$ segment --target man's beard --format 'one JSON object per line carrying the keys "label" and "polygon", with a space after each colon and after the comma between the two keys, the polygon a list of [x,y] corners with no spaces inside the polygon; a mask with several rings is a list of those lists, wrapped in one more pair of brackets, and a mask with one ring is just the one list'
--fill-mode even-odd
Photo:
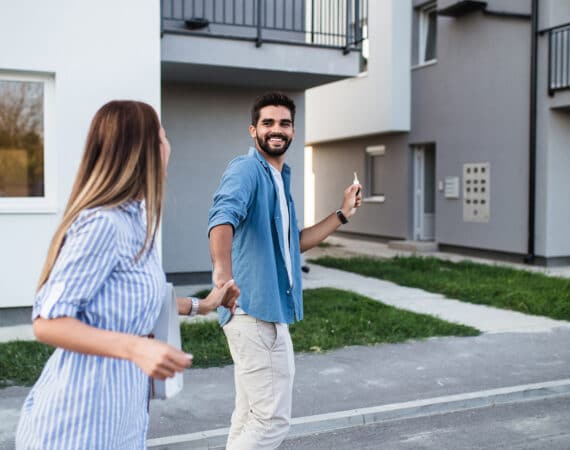
{"label": "man's beard", "polygon": [[[266,137],[265,141],[263,141],[256,135],[256,141],[260,149],[264,151],[267,154],[271,156],[280,156],[284,154],[290,146],[292,139],[287,140],[287,136],[280,134],[271,134]],[[273,137],[279,137],[283,139],[284,143],[283,147],[276,149],[272,149],[270,145],[269,140]]]}

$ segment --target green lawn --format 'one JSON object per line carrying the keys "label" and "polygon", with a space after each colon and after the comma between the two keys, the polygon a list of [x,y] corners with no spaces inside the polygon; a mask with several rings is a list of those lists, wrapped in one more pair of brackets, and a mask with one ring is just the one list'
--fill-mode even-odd
{"label": "green lawn", "polygon": [[29,385],[33,384],[39,375],[45,363],[54,350],[52,347],[33,341],[11,341],[13,342],[0,343],[0,387],[3,387],[15,384],[24,385]]}
{"label": "green lawn", "polygon": [[420,288],[431,292],[440,293],[450,298],[473,303],[489,305],[535,315],[547,316],[555,319],[570,320],[570,279],[551,277],[542,274],[500,266],[496,266],[466,262],[455,263],[434,258],[414,257],[400,257],[382,260],[362,257],[342,258],[323,257],[311,262],[326,266],[391,281],[401,285]]}
{"label": "green lawn", "polygon": [[394,343],[414,339],[421,339],[437,336],[471,336],[478,335],[479,331],[473,328],[444,321],[430,316],[402,310],[354,293],[330,288],[305,290],[304,296],[305,306],[305,319],[291,326],[291,333],[295,350],[301,352],[330,350],[350,345],[371,345],[381,343]]}
{"label": "green lawn", "polygon": [[[371,345],[379,343],[393,343],[413,339],[420,339],[436,336],[471,336],[479,334],[478,330],[472,328],[443,321],[427,315],[423,315],[401,310],[351,292],[327,288],[304,290],[304,320],[296,323],[290,328],[295,350],[299,352],[319,352],[351,345]],[[183,348],[194,355],[194,367],[202,367],[217,366],[232,363],[223,333],[215,321],[197,324],[182,324]]]}
{"label": "green lawn", "polygon": [[[479,335],[479,330],[443,321],[430,316],[400,310],[354,293],[334,289],[323,288],[304,291],[305,319],[290,327],[295,350],[301,352],[319,352],[351,345],[371,345],[379,343],[392,343],[438,336],[470,336]],[[40,343],[16,341],[0,344],[0,387],[15,384],[31,385],[39,375],[52,349]],[[194,355],[193,367],[208,367],[225,365],[232,362],[223,333],[217,322],[209,321],[181,324],[181,334],[184,350],[190,352]]]}

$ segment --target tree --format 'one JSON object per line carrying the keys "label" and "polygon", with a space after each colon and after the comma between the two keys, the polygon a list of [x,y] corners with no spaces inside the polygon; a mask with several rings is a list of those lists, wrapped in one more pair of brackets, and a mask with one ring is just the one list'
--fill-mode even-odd
{"label": "tree", "polygon": [[[44,196],[44,143],[43,120],[43,84],[39,82],[0,80],[0,196],[21,196],[15,191],[20,191],[16,185],[18,181],[14,179],[16,174],[24,170],[27,175],[26,179],[19,182],[26,184],[27,196]],[[25,157],[21,158],[22,152],[15,152],[14,150],[25,150]]]}

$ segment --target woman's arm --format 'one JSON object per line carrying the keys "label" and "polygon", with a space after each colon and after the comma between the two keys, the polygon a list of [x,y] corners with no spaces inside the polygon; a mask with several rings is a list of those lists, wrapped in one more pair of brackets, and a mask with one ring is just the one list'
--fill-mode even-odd
{"label": "woman's arm", "polygon": [[144,337],[95,328],[71,317],[63,317],[52,319],[39,318],[35,319],[33,325],[34,333],[38,341],[68,350],[85,354],[117,358],[128,360],[140,367],[147,375],[161,380],[174,376],[175,372],[180,372],[191,365],[191,356],[163,342]]}
{"label": "woman's arm", "polygon": [[[212,290],[206,298],[199,300],[199,305],[198,314],[206,315],[221,305],[232,310],[236,301],[240,294],[240,290],[233,280],[228,280],[221,288],[215,287]],[[180,315],[189,315],[192,310],[192,303],[191,299],[184,297],[177,297],[177,301],[178,311]]]}

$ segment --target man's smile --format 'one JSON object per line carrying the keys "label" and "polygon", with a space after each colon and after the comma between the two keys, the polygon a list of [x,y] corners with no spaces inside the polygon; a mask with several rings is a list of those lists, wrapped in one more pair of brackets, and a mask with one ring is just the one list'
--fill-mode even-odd
{"label": "man's smile", "polygon": [[271,136],[267,138],[266,141],[267,142],[274,144],[282,144],[286,142],[286,141],[285,137],[281,136]]}

